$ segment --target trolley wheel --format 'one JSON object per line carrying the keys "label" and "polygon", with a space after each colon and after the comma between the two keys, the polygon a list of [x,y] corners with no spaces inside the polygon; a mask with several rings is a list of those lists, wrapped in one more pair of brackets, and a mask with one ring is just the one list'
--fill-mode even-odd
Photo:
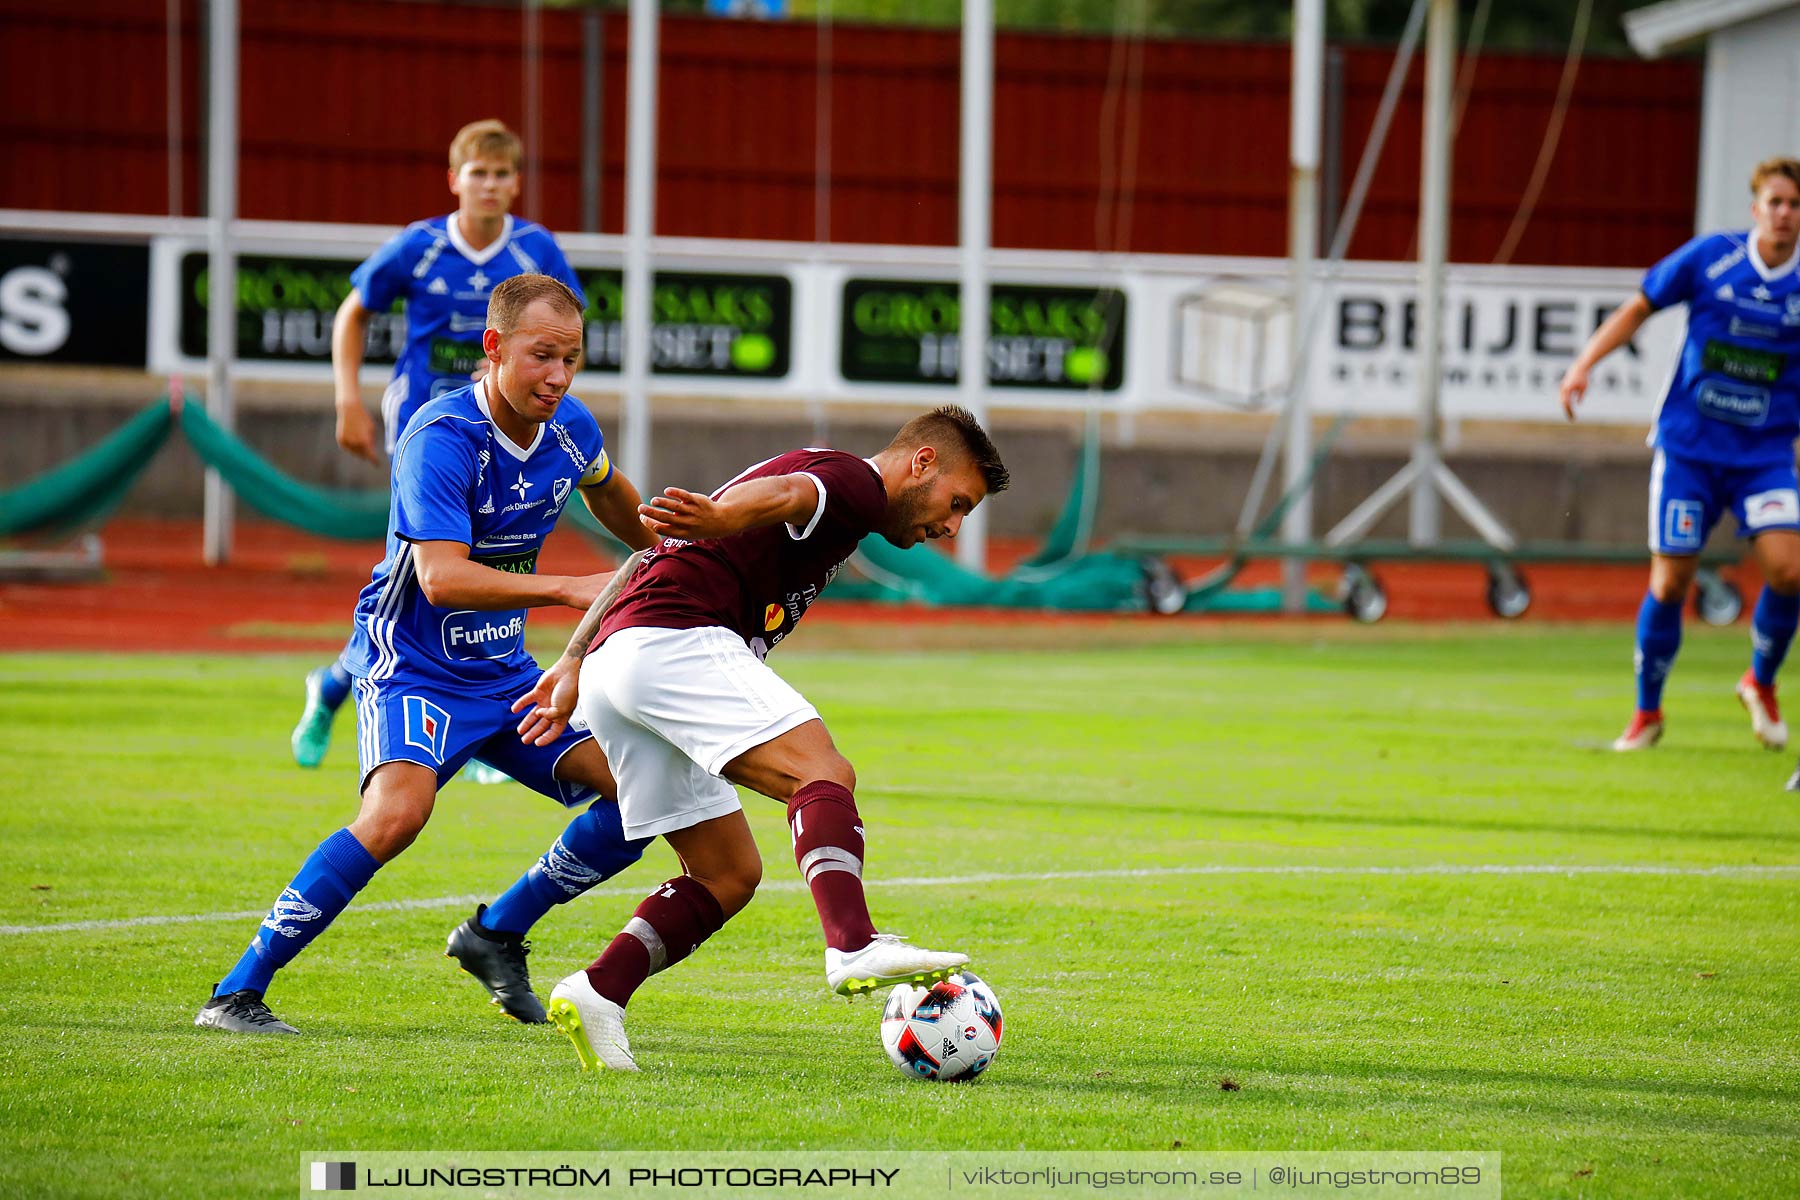
{"label": "trolley wheel", "polygon": [[1339,583],[1338,596],[1340,604],[1349,616],[1361,623],[1373,623],[1382,619],[1388,609],[1388,595],[1380,582],[1369,570],[1357,563],[1347,563]]}
{"label": "trolley wheel", "polygon": [[1496,563],[1489,566],[1486,599],[1491,612],[1497,617],[1508,620],[1517,619],[1529,609],[1532,601],[1531,591],[1523,576],[1509,564]]}
{"label": "trolley wheel", "polygon": [[1697,573],[1694,606],[1697,615],[1709,626],[1726,626],[1732,624],[1741,616],[1744,606],[1743,595],[1736,585],[1720,576],[1717,572],[1708,568],[1701,568]]}
{"label": "trolley wheel", "polygon": [[1159,558],[1150,557],[1140,560],[1141,577],[1138,590],[1147,610],[1162,615],[1173,615],[1183,611],[1188,595],[1187,589],[1166,562]]}

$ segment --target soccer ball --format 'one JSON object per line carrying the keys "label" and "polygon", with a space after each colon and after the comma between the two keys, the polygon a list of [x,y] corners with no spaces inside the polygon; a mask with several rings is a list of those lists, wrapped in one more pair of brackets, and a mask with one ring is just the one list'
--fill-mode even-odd
{"label": "soccer ball", "polygon": [[889,994],[881,1024],[882,1041],[892,1063],[908,1076],[936,1081],[960,1081],[976,1079],[991,1064],[1002,1039],[1002,1014],[995,992],[976,975],[964,970],[926,988],[907,984],[897,985]]}

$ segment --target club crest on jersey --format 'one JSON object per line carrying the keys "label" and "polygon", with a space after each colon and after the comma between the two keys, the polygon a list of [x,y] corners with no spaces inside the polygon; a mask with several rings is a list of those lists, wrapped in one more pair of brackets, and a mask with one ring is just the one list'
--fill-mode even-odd
{"label": "club crest on jersey", "polygon": [[1700,502],[1688,500],[1671,500],[1666,503],[1663,542],[1664,549],[1699,549],[1701,545],[1701,532],[1703,509]]}
{"label": "club crest on jersey", "polygon": [[411,695],[404,697],[405,743],[428,751],[439,763],[443,762],[450,719],[448,712],[420,696]]}
{"label": "club crest on jersey", "polygon": [[573,480],[569,478],[559,478],[554,481],[553,488],[553,508],[559,510],[569,495],[573,485]]}

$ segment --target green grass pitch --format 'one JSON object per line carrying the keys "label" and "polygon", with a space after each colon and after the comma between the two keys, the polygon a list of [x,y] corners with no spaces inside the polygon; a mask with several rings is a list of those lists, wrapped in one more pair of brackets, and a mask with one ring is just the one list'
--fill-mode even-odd
{"label": "green grass pitch", "polygon": [[[630,1011],[642,1076],[584,1076],[556,1030],[508,1023],[441,952],[447,930],[529,864],[565,822],[560,809],[515,787],[448,786],[425,833],[274,986],[271,1005],[306,1036],[248,1040],[193,1029],[192,1014],[305,853],[354,813],[354,736],[348,711],[325,769],[304,774],[286,756],[305,659],[0,655],[0,1195],[290,1195],[301,1151],[462,1149],[1500,1149],[1508,1196],[1800,1195],[1800,798],[1780,790],[1793,761],[1757,750],[1730,689],[1747,656],[1746,632],[1691,629],[1667,697],[1671,733],[1656,752],[1622,757],[1603,750],[1630,712],[1629,632],[1498,626],[1395,629],[1220,627],[1140,646],[1068,626],[1035,648],[983,629],[951,651],[841,649],[803,638],[775,664],[818,705],[859,772],[877,922],[927,942],[967,949],[1006,1007],[1006,1041],[992,1070],[973,1087],[936,1087],[901,1077],[880,1052],[877,1007],[827,997],[816,920],[796,880],[778,808],[747,800],[774,886],[692,959],[646,986]],[[644,890],[677,869],[662,846],[603,892],[557,910],[533,933],[539,993],[600,950]],[[19,927],[181,915],[192,922],[21,932]]]}

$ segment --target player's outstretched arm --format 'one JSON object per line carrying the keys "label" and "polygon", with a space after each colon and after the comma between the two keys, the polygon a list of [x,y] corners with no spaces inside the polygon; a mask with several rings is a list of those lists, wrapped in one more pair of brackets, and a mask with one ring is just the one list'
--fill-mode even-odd
{"label": "player's outstretched arm", "polygon": [[579,488],[583,501],[594,516],[603,526],[635,550],[647,549],[655,545],[659,538],[637,518],[642,499],[637,487],[616,466],[604,482]]}
{"label": "player's outstretched arm", "polygon": [[1576,409],[1587,389],[1592,368],[1614,350],[1626,344],[1654,311],[1644,293],[1640,292],[1613,312],[1598,328],[1562,378],[1559,390],[1562,407],[1569,421],[1576,418]]}
{"label": "player's outstretched arm", "polygon": [[377,446],[377,429],[373,418],[362,401],[359,378],[370,315],[362,303],[360,293],[353,288],[338,309],[334,318],[332,336],[332,360],[337,442],[344,450],[377,465],[382,461]]}
{"label": "player's outstretched arm", "polygon": [[529,744],[548,745],[566,728],[578,702],[580,665],[604,617],[644,557],[645,551],[639,550],[628,558],[613,574],[611,579],[578,624],[562,656],[543,673],[534,687],[511,706],[514,713],[529,708],[518,727],[521,739]]}
{"label": "player's outstretched arm", "polygon": [[808,475],[792,474],[751,480],[733,485],[719,498],[671,487],[638,508],[638,516],[646,528],[659,537],[693,540],[723,537],[750,529],[780,523],[803,525],[810,521],[821,499],[818,485]]}
{"label": "player's outstretched arm", "polygon": [[438,607],[482,611],[561,605],[586,609],[612,579],[612,571],[583,576],[535,575],[502,571],[469,560],[469,547],[462,542],[438,541],[415,542],[415,560],[420,588],[428,602]]}

